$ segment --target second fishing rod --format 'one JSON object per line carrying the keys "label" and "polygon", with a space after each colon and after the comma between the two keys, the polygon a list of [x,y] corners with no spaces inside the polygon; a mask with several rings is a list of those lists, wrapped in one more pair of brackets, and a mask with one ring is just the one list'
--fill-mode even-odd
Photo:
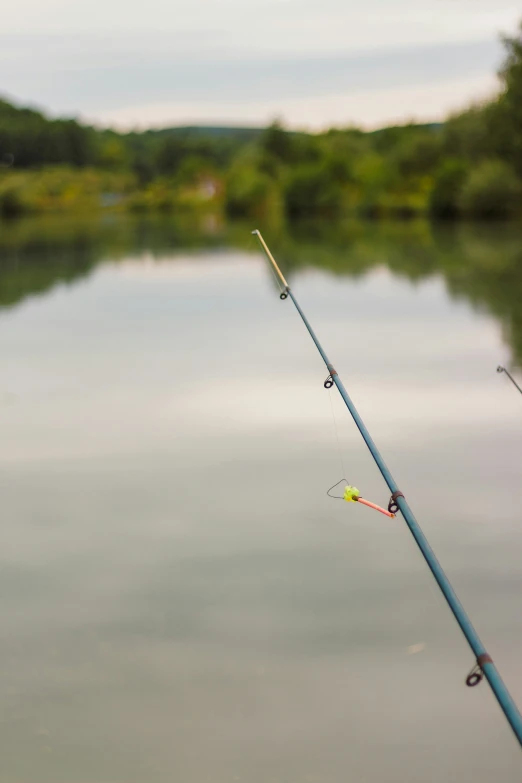
{"label": "second fishing rod", "polygon": [[324,384],[327,389],[335,384],[387,485],[391,493],[389,511],[400,511],[412,535],[475,657],[475,663],[466,680],[466,684],[471,687],[478,684],[484,675],[488,681],[496,699],[520,745],[522,746],[522,717],[491,657],[487,652],[468,616],[407,502],[386,464],[334,367],[330,361],[309,322],[297,301],[278,265],[259,231],[253,231],[269,261],[272,265],[283,287],[280,296],[282,300],[290,298],[301,318],[318,350],[325,364],[329,374]]}

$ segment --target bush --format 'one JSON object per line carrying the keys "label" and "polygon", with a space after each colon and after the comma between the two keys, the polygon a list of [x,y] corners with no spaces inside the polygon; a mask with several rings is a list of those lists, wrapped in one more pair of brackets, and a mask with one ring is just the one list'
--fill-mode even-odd
{"label": "bush", "polygon": [[5,217],[15,217],[30,211],[29,205],[25,203],[20,178],[11,178],[9,181],[0,183],[0,216]]}
{"label": "bush", "polygon": [[421,132],[417,131],[417,135],[411,134],[403,139],[390,154],[389,158],[390,162],[396,169],[401,177],[409,179],[427,174],[431,174],[440,161],[442,154],[442,133],[431,130]]}
{"label": "bush", "polygon": [[18,171],[9,170],[3,174],[0,180],[0,214],[10,217],[22,214],[54,211],[96,209],[108,203],[117,203],[134,185],[132,176],[125,172],[119,174],[87,168],[79,169],[63,166],[54,166],[35,170]]}
{"label": "bush", "polygon": [[460,207],[461,194],[463,186],[469,171],[468,165],[464,162],[460,160],[450,158],[444,162],[435,174],[434,182],[432,191],[430,195],[429,206],[430,213],[435,217],[446,218],[453,218],[458,215]]}
{"label": "bush", "polygon": [[311,215],[318,216],[333,217],[341,213],[344,202],[344,195],[342,185],[333,178],[327,168],[319,162],[298,167],[291,172],[285,187],[285,204],[287,213],[291,217],[302,217]]}
{"label": "bush", "polygon": [[470,216],[490,219],[511,217],[518,210],[522,190],[521,183],[507,164],[497,160],[490,160],[481,163],[469,173],[463,184],[460,200],[460,207],[465,214]]}
{"label": "bush", "polygon": [[281,212],[281,198],[278,184],[267,174],[248,164],[239,163],[232,167],[226,183],[226,207],[228,214],[234,217],[264,217]]}

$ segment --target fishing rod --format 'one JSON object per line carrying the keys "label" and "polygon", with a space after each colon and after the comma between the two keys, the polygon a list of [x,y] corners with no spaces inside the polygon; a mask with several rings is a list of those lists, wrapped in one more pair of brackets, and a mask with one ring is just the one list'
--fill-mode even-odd
{"label": "fishing rod", "polygon": [[522,389],[510,373],[506,368],[500,365],[497,368],[497,372],[500,373],[505,373],[520,393],[522,394]]}
{"label": "fishing rod", "polygon": [[473,687],[478,685],[485,676],[500,707],[511,727],[520,745],[522,746],[522,716],[501,677],[491,657],[485,648],[417,521],[404,496],[389,470],[362,419],[346,390],[336,370],[329,360],[304,313],[300,307],[278,265],[259,231],[255,230],[251,233],[256,236],[262,248],[283,286],[280,296],[282,300],[291,299],[320,354],[329,373],[324,385],[326,389],[335,384],[388,487],[391,493],[388,509],[391,516],[400,510],[411,533],[475,657],[475,664],[466,678],[466,686]]}

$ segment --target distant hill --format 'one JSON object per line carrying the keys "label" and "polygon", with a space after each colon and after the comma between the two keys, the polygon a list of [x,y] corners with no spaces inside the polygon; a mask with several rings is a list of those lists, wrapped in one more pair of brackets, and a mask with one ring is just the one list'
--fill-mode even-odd
{"label": "distant hill", "polygon": [[[96,139],[102,141],[108,137],[141,141],[146,144],[160,142],[171,139],[181,142],[191,141],[196,144],[207,142],[232,148],[260,140],[265,128],[241,126],[189,125],[154,128],[141,131],[119,132],[109,129],[98,129],[84,124],[73,118],[50,119],[40,110],[18,106],[0,96],[0,152],[14,152],[18,165],[33,165],[46,162],[70,162],[82,165],[96,163]],[[441,129],[444,123],[431,123],[387,127],[368,132],[358,131],[374,137],[382,136],[391,139],[412,129]],[[28,149],[28,143],[37,140],[46,149]],[[291,136],[308,135],[304,132],[288,131]]]}
{"label": "distant hill", "polygon": [[402,132],[406,128],[411,127],[420,130],[438,130],[444,127],[444,122],[432,122],[430,123],[416,123],[388,126],[370,131],[367,131],[368,135],[376,135],[384,133]]}
{"label": "distant hill", "polygon": [[261,136],[264,130],[263,128],[238,127],[230,126],[174,126],[170,127],[157,129],[151,129],[141,132],[145,135],[160,137],[167,136],[189,136],[202,138],[229,139],[245,142],[255,140]]}

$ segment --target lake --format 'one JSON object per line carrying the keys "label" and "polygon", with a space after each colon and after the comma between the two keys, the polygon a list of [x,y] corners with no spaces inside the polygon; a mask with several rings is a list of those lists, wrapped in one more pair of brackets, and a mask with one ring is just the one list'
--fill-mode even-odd
{"label": "lake", "polygon": [[474,659],[402,520],[326,497],[326,489],[343,477],[376,504],[387,505],[389,493],[336,391],[322,388],[327,372],[290,300],[280,301],[276,284],[249,230],[260,228],[518,704],[522,706],[522,397],[496,367],[522,365],[522,229],[512,226],[344,223],[335,226],[225,225],[215,218],[188,221],[108,215],[98,218],[47,217],[0,224],[0,471],[2,515],[0,546],[2,744],[0,770],[1,783],[404,783],[514,783],[522,778],[521,752],[485,682],[472,690],[463,684]]}

